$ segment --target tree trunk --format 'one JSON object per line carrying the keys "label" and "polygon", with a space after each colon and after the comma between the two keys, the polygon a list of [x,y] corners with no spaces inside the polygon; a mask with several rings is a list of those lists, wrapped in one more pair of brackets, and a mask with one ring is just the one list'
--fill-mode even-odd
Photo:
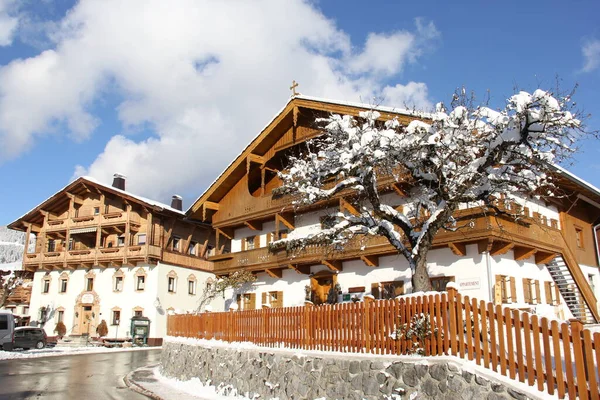
{"label": "tree trunk", "polygon": [[412,277],[413,292],[424,291],[431,291],[432,289],[431,283],[427,269],[427,259],[426,253],[420,257],[416,260],[416,264],[415,271]]}

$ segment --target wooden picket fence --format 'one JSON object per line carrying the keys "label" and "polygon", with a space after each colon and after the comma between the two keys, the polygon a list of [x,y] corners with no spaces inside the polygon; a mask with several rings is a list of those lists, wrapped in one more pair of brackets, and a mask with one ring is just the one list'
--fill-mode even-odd
{"label": "wooden picket fence", "polygon": [[[576,320],[566,323],[540,318],[529,313],[463,296],[453,288],[449,288],[447,293],[387,300],[374,300],[366,298],[364,302],[317,306],[310,305],[284,308],[180,315],[168,316],[168,335],[238,342],[250,342],[266,347],[396,355],[414,353],[417,348],[426,356],[453,355],[474,362],[509,378],[535,386],[539,390],[562,398],[599,399],[600,367],[600,332],[593,333]],[[420,340],[396,334],[401,326],[411,326],[411,320],[420,318],[430,319],[431,333]]]}

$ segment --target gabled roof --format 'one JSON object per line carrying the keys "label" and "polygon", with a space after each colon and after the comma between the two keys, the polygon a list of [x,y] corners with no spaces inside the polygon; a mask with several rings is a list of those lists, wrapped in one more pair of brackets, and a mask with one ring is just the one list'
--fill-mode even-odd
{"label": "gabled roof", "polygon": [[187,210],[186,214],[190,216],[199,210],[203,203],[207,201],[214,202],[220,201],[233,186],[246,172],[245,160],[249,154],[264,154],[272,144],[284,134],[287,127],[293,123],[293,112],[294,108],[310,109],[320,111],[343,114],[356,115],[361,111],[368,110],[377,110],[385,117],[391,118],[401,116],[416,118],[426,118],[431,117],[429,113],[383,106],[376,106],[364,103],[341,101],[302,95],[297,95],[289,99],[286,104],[267,124],[260,132],[225,169],[206,190]]}
{"label": "gabled roof", "polygon": [[91,177],[84,176],[78,178],[61,189],[24,215],[8,225],[8,229],[23,230],[22,222],[28,222],[39,218],[41,210],[46,210],[62,206],[69,201],[67,196],[64,195],[68,192],[79,192],[87,186],[92,186],[104,191],[126,199],[133,202],[153,209],[157,211],[164,211],[171,212],[183,217],[185,213],[160,202],[139,196],[127,191],[119,189],[101,182]]}

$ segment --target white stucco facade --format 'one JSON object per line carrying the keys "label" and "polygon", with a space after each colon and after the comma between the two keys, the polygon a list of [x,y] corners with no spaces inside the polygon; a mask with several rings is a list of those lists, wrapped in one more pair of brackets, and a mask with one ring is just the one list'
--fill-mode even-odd
{"label": "white stucco facade", "polygon": [[[37,271],[34,276],[30,307],[31,323],[38,324],[40,319],[40,308],[50,309],[44,328],[49,336],[55,336],[54,328],[61,318],[67,329],[67,335],[88,334],[96,337],[96,326],[104,319],[108,326],[107,338],[131,338],[130,320],[137,313],[150,319],[150,338],[163,338],[166,334],[166,321],[169,312],[190,312],[195,309],[207,279],[215,277],[212,273],[159,263],[155,265],[141,264],[134,267],[124,266],[120,268],[98,268],[57,271]],[[84,307],[88,307],[92,315],[88,325],[83,320]],[[216,308],[222,308],[222,298],[214,300],[211,305]],[[88,291],[88,278],[93,278],[93,289]],[[169,287],[169,277],[175,278],[175,286]],[[63,290],[63,280],[67,280],[66,290]],[[188,280],[195,284],[191,288]],[[116,282],[118,277],[122,278],[120,282]],[[143,275],[143,282],[138,278]]]}

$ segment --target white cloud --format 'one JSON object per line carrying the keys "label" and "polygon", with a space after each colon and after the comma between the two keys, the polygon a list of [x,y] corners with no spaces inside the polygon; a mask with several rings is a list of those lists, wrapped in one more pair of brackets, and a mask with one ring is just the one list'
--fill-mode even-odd
{"label": "white cloud", "polygon": [[582,69],[583,72],[590,72],[596,69],[600,66],[600,40],[589,40],[584,43],[582,47],[582,51],[584,58],[584,65]]}
{"label": "white cloud", "polygon": [[72,139],[84,140],[101,125],[92,105],[110,90],[123,98],[116,110],[126,132],[138,126],[150,127],[155,136],[142,140],[123,134],[112,137],[102,152],[90,165],[77,167],[75,174],[88,174],[108,182],[114,171],[128,175],[128,190],[159,199],[191,187],[197,192],[203,190],[259,131],[288,98],[290,82],[294,79],[300,83],[300,93],[352,101],[384,96],[388,105],[401,107],[405,104],[429,107],[425,83],[410,82],[405,85],[386,86],[385,79],[401,72],[406,62],[413,62],[428,49],[428,44],[439,35],[432,23],[426,24],[417,19],[415,31],[370,34],[362,51],[354,52],[350,37],[306,1],[263,0],[240,2],[185,0],[166,2],[162,0],[133,1],[107,0],[102,2],[82,0],[67,14],[50,36],[55,46],[35,57],[14,61],[0,70],[0,142],[9,144],[0,148],[0,160],[15,157],[34,144],[35,138],[65,125]]}
{"label": "white cloud", "polygon": [[13,11],[15,4],[15,0],[0,0],[0,46],[7,46],[12,44],[13,37],[19,22],[19,18],[14,15]]}

